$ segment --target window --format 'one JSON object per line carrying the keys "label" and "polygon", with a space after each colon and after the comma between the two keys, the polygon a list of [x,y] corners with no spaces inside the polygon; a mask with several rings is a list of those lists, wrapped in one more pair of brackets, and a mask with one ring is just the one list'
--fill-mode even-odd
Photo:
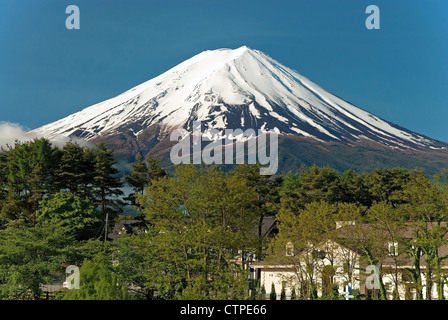
{"label": "window", "polygon": [[397,256],[398,254],[398,243],[396,242],[390,242],[388,246],[388,250],[390,255],[393,256]]}

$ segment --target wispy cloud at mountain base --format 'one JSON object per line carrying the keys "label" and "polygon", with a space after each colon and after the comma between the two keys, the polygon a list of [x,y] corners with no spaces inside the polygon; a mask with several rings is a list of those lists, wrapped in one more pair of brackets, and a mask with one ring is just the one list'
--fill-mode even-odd
{"label": "wispy cloud at mountain base", "polygon": [[[26,128],[18,123],[4,122],[0,122],[0,147],[5,148],[9,145],[13,147],[16,141],[22,142],[31,141],[37,138],[41,138],[41,136],[35,133],[31,132]],[[51,142],[57,146],[61,147],[65,144],[70,141],[75,142],[81,145],[86,146],[92,146],[92,144],[84,140],[75,138],[76,139],[61,136],[50,140]]]}

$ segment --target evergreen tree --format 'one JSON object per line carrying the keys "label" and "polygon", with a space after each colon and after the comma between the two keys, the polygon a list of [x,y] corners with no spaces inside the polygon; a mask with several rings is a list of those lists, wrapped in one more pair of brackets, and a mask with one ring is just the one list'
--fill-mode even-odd
{"label": "evergreen tree", "polygon": [[372,205],[373,200],[369,192],[368,186],[364,182],[368,174],[361,175],[356,173],[356,171],[352,169],[349,169],[343,172],[342,177],[341,183],[343,188],[343,196],[342,201],[349,203],[353,203],[364,206],[368,206],[368,207]]}
{"label": "evergreen tree", "polygon": [[55,190],[54,186],[55,172],[59,163],[60,152],[58,148],[53,147],[51,143],[47,140],[42,138],[30,142],[22,143],[18,142],[7,150],[3,156],[3,161],[7,161],[3,167],[4,174],[7,178],[3,178],[4,200],[2,208],[2,215],[8,219],[21,220],[25,223],[36,225],[36,213],[39,207],[39,202],[46,196],[52,194]]}
{"label": "evergreen tree", "polygon": [[275,286],[273,282],[272,281],[270,296],[270,300],[276,300],[277,298],[277,296]]}
{"label": "evergreen tree", "polygon": [[113,157],[112,151],[107,148],[105,143],[100,143],[95,153],[95,173],[93,186],[95,187],[93,192],[96,200],[96,202],[99,206],[103,217],[110,223],[115,216],[120,212],[124,202],[119,198],[123,193],[121,189],[122,183],[119,177],[117,177],[119,172],[115,166],[116,162]]}
{"label": "evergreen tree", "polygon": [[282,286],[280,296],[280,300],[286,300],[286,293],[285,282],[282,282]]}
{"label": "evergreen tree", "polygon": [[130,201],[132,205],[137,205],[135,200],[137,195],[142,195],[145,188],[150,186],[152,181],[159,179],[167,175],[167,172],[160,167],[160,162],[152,156],[148,157],[146,162],[142,160],[141,154],[137,154],[135,162],[131,166],[132,170],[130,175],[125,176],[125,181],[132,187],[133,191],[126,200]]}
{"label": "evergreen tree", "polygon": [[309,203],[324,201],[330,203],[335,203],[339,201],[343,198],[343,189],[341,185],[341,179],[339,173],[328,166],[320,167],[314,165],[306,169],[302,170],[299,176],[300,187],[297,191],[303,206]]}
{"label": "evergreen tree", "polygon": [[130,194],[127,200],[131,200],[131,204],[135,205],[136,204],[135,200],[136,194],[143,194],[145,187],[149,186],[150,180],[149,175],[148,168],[146,164],[142,159],[141,155],[139,153],[136,157],[135,162],[131,166],[132,170],[130,175],[125,176],[125,180],[132,188],[134,192]]}
{"label": "evergreen tree", "polygon": [[95,184],[96,168],[96,150],[88,148],[84,148],[84,152],[82,160],[82,164],[84,173],[80,180],[80,184],[78,187],[79,196],[83,199],[88,200],[95,202],[96,200],[94,189]]}
{"label": "evergreen tree", "polygon": [[150,181],[157,180],[162,178],[168,175],[167,171],[161,167],[161,162],[152,155],[149,155],[146,160]]}
{"label": "evergreen tree", "polygon": [[264,284],[261,286],[260,293],[260,299],[263,300],[266,298],[266,290]]}
{"label": "evergreen tree", "polygon": [[58,169],[57,173],[58,185],[59,189],[67,189],[70,193],[74,194],[78,194],[78,187],[81,183],[80,182],[83,177],[85,173],[85,169],[82,162],[83,158],[84,151],[82,147],[75,143],[69,142],[63,146],[62,151],[61,162]]}
{"label": "evergreen tree", "polygon": [[281,177],[274,179],[270,179],[270,176],[264,175],[260,175],[260,164],[253,165],[243,164],[235,167],[230,173],[231,176],[238,180],[244,181],[246,185],[255,191],[255,198],[251,200],[251,206],[257,215],[257,227],[258,243],[256,253],[257,259],[262,259],[264,255],[263,250],[264,246],[263,241],[262,228],[263,222],[265,217],[272,216],[276,214],[278,206],[280,202],[280,189],[283,183],[283,178]]}

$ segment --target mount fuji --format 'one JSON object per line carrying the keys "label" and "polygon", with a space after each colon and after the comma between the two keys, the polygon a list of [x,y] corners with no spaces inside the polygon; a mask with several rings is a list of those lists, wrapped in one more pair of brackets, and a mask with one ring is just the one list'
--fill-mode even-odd
{"label": "mount fuji", "polygon": [[448,144],[424,136],[384,120],[332,94],[295,71],[283,65],[262,52],[244,46],[237,49],[224,49],[205,51],[183,62],[162,74],[115,97],[91,106],[57,121],[35,129],[30,133],[52,139],[63,136],[80,138],[96,143],[104,140],[117,151],[130,159],[137,154],[157,153],[166,155],[170,132],[181,127],[191,132],[194,121],[200,121],[206,129],[251,129],[273,130],[280,134],[280,144],[287,153],[280,157],[286,171],[291,169],[292,164],[328,164],[340,169],[351,167],[365,169],[370,166],[403,166],[441,168],[448,162]]}

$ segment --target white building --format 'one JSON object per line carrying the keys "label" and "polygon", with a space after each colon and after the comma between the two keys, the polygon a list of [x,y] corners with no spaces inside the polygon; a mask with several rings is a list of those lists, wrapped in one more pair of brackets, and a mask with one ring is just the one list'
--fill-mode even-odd
{"label": "white building", "polygon": [[[260,285],[264,286],[268,298],[273,284],[279,300],[283,286],[286,294],[286,299],[290,298],[293,286],[296,292],[296,296],[304,299],[311,298],[313,288],[319,297],[331,295],[335,291],[342,295],[347,289],[347,284],[355,292],[374,298],[380,298],[380,291],[378,275],[381,276],[388,299],[392,299],[394,289],[398,286],[398,294],[400,299],[417,299],[417,292],[409,269],[415,269],[413,261],[407,253],[401,252],[400,243],[388,241],[384,243],[388,253],[380,262],[377,267],[368,263],[364,253],[354,247],[347,246],[346,238],[341,236],[314,246],[310,245],[305,249],[297,250],[292,243],[285,244],[284,259],[268,263],[263,261],[253,262],[250,267],[254,270],[254,278],[260,280]],[[421,277],[423,298],[426,298],[427,287],[425,279],[426,271],[425,256],[421,255],[420,260]],[[439,256],[448,255],[448,244],[439,248]],[[436,281],[434,281],[432,289],[432,299],[438,298]],[[336,224],[342,230],[354,225],[351,223]],[[448,273],[448,263],[442,259],[442,270]],[[411,237],[412,229],[406,229],[403,237]],[[446,282],[443,286],[444,295],[448,298],[448,287]]]}

